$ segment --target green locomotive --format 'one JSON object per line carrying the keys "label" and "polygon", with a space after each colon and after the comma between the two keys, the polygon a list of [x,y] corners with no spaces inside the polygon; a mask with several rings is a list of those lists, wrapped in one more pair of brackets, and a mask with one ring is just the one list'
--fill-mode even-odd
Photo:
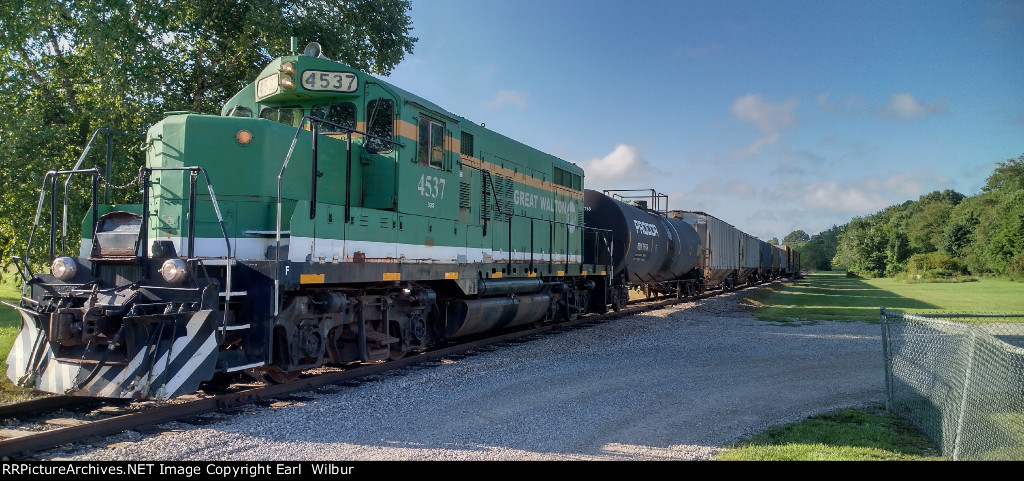
{"label": "green locomotive", "polygon": [[242,372],[273,381],[286,381],[313,366],[393,359],[442,340],[540,322],[573,319],[582,313],[617,308],[621,293],[613,294],[610,273],[607,233],[583,228],[583,169],[484,128],[386,82],[327,59],[311,44],[306,53],[277,58],[224,106],[220,116],[173,112],[149,129],[145,139],[146,160],[140,174],[141,204],[115,205],[100,203],[95,193],[102,176],[96,168],[48,172],[39,206],[49,194],[53,213],[58,211],[58,179],[91,175],[95,199],[82,224],[82,242],[77,256],[59,252],[54,241],[59,223],[55,214],[50,221],[51,272],[31,274],[19,309],[24,324],[9,358],[8,376],[18,384],[49,392],[84,396],[164,399],[194,391],[217,373]]}

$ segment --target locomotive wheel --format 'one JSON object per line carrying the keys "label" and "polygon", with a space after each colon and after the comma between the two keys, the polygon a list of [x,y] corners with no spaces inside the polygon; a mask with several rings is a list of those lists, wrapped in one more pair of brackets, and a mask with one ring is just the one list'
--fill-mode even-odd
{"label": "locomotive wheel", "polygon": [[289,371],[271,370],[266,374],[270,379],[276,383],[282,384],[293,381],[297,379],[302,372],[298,370],[294,371]]}
{"label": "locomotive wheel", "polygon": [[284,371],[277,368],[254,368],[252,369],[247,369],[245,373],[256,380],[270,384],[281,384],[293,381],[298,378],[302,371]]}
{"label": "locomotive wheel", "polygon": [[395,346],[395,344],[391,344],[389,348],[389,353],[388,358],[392,360],[399,360],[405,357],[409,354],[410,350],[403,350]]}

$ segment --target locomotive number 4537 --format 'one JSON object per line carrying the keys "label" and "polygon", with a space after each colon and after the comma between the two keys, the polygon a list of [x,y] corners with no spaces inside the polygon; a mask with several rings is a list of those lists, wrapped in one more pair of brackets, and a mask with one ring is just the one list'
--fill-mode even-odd
{"label": "locomotive number 4537", "polygon": [[343,72],[334,72],[311,70],[302,71],[301,79],[302,85],[306,90],[315,91],[325,91],[345,93],[354,92],[358,89],[358,78],[355,73]]}
{"label": "locomotive number 4537", "polygon": [[424,174],[419,181],[417,190],[425,197],[438,198],[443,199],[445,185],[446,181],[445,179],[433,176],[428,176]]}

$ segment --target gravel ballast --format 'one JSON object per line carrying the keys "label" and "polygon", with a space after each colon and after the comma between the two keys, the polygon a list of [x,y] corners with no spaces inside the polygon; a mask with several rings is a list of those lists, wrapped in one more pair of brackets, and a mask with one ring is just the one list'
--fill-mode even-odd
{"label": "gravel ballast", "polygon": [[834,409],[884,402],[884,370],[880,326],[874,323],[830,321],[797,326],[759,321],[737,302],[743,291],[574,329],[376,378],[355,386],[335,386],[332,393],[305,393],[305,399],[278,407],[248,406],[239,414],[222,414],[217,422],[201,426],[171,422],[161,434],[122,433],[96,445],[64,448],[40,454],[44,459],[77,460],[243,461],[542,460],[707,460],[741,437]]}

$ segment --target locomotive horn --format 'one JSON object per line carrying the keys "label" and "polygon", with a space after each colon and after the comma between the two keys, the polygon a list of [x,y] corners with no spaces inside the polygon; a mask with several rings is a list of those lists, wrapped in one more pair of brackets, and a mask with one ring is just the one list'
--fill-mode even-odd
{"label": "locomotive horn", "polygon": [[303,54],[306,56],[321,58],[331,60],[323,54],[321,45],[317,42],[309,42],[305,48]]}

